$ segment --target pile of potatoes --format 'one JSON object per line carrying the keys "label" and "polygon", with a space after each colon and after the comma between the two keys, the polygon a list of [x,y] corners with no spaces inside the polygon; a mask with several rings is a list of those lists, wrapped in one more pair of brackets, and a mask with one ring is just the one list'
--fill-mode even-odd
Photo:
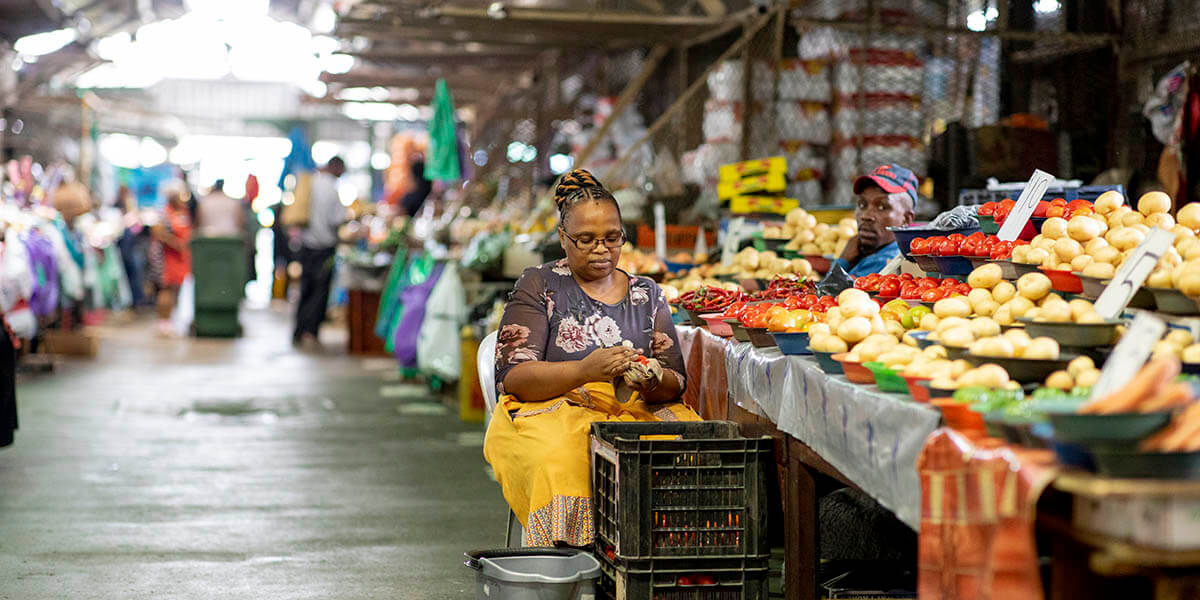
{"label": "pile of potatoes", "polygon": [[1048,337],[1031,338],[1023,329],[1015,328],[1007,331],[1000,335],[975,340],[969,347],[969,352],[975,356],[1001,358],[1018,358],[1044,360],[1057,360],[1060,355],[1060,348],[1058,343],[1055,339]]}
{"label": "pile of potatoes", "polygon": [[1100,377],[1100,371],[1095,365],[1091,358],[1081,355],[1070,362],[1066,370],[1056,371],[1046,378],[1045,387],[1067,391],[1075,387],[1093,387]]}
{"label": "pile of potatoes", "polygon": [[879,305],[873,301],[867,293],[861,290],[850,288],[840,293],[838,297],[838,305],[829,309],[826,313],[824,323],[816,323],[809,326],[810,347],[816,351],[835,353],[846,352],[876,335],[887,336],[898,344],[900,336],[904,334],[904,328],[898,321],[881,319]]}
{"label": "pile of potatoes", "polygon": [[1200,346],[1189,332],[1178,329],[1169,329],[1160,341],[1156,342],[1152,352],[1152,358],[1160,358],[1166,356],[1171,356],[1177,358],[1186,363],[1200,363]]}
{"label": "pile of potatoes", "polygon": [[779,257],[775,251],[761,251],[748,247],[737,253],[734,257],[731,265],[724,265],[718,266],[714,273],[718,275],[732,275],[743,278],[755,278],[770,279],[780,275],[794,275],[798,277],[807,277],[813,274],[813,266],[806,260],[801,258],[795,259],[786,259]]}
{"label": "pile of potatoes", "polygon": [[[991,389],[1008,389],[1013,390],[1020,389],[1020,384],[1010,378],[1008,372],[1003,368],[994,364],[984,364],[974,368],[968,368],[960,373],[933,377],[929,384],[934,388],[951,390],[969,387],[983,387]],[[955,365],[961,368],[958,364],[966,361],[955,361]]]}
{"label": "pile of potatoes", "polygon": [[858,234],[857,220],[849,217],[842,219],[836,226],[817,222],[815,217],[803,209],[797,208],[787,213],[785,225],[781,227],[767,227],[764,231],[764,237],[774,239],[791,239],[784,249],[799,251],[805,254],[827,255],[840,256],[849,240]]}

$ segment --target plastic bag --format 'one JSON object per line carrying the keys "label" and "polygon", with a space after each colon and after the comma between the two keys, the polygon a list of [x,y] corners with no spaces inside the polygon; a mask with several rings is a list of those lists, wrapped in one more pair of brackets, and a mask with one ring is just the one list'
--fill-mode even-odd
{"label": "plastic bag", "polygon": [[32,338],[36,330],[36,321],[28,304],[33,291],[33,276],[25,246],[14,237],[5,243],[0,272],[0,309],[4,314],[4,319],[12,329],[14,334],[18,337],[26,339]]}
{"label": "plastic bag", "polygon": [[1160,79],[1156,85],[1153,95],[1147,100],[1143,108],[1143,113],[1150,122],[1155,139],[1166,145],[1179,144],[1183,109],[1188,93],[1188,78],[1191,71],[1190,61],[1185,61],[1175,67]]}
{"label": "plastic bag", "polygon": [[456,264],[450,262],[444,268],[427,301],[424,321],[421,327],[417,342],[417,366],[423,372],[435,375],[445,380],[456,380],[460,377],[461,359],[460,328],[467,322],[466,294]]}
{"label": "plastic bag", "polygon": [[[386,322],[383,325],[383,333],[380,337],[385,340],[385,347],[388,353],[394,353],[395,334],[404,313],[404,299],[403,292],[413,285],[419,284],[427,279],[435,264],[432,258],[427,254],[420,254],[411,260],[397,282],[392,295]],[[377,323],[377,333],[381,326]]]}
{"label": "plastic bag", "polygon": [[966,205],[956,207],[940,214],[930,223],[930,227],[943,230],[956,229],[967,227],[978,226],[977,211],[978,207],[973,205]]}
{"label": "plastic bag", "polygon": [[417,342],[421,327],[424,321],[427,304],[430,293],[437,282],[444,265],[437,264],[428,278],[424,282],[410,286],[401,293],[403,309],[392,338],[393,346],[392,352],[402,367],[417,367]]}
{"label": "plastic bag", "polygon": [[823,280],[817,284],[817,294],[820,296],[836,296],[846,289],[853,287],[855,278],[845,271],[843,267],[837,262],[833,262],[829,272]]}
{"label": "plastic bag", "polygon": [[175,307],[172,313],[170,321],[173,328],[178,332],[182,334],[189,330],[193,320],[194,314],[194,280],[192,274],[189,273],[179,288]]}

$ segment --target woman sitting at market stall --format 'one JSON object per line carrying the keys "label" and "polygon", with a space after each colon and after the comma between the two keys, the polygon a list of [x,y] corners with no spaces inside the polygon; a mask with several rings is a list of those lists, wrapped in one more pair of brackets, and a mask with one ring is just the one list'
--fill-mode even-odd
{"label": "woman sitting at market stall", "polygon": [[859,177],[854,184],[854,191],[857,197],[855,215],[858,225],[858,234],[848,242],[837,262],[851,275],[856,277],[880,272],[887,263],[900,254],[894,235],[888,228],[906,226],[912,224],[917,203],[917,178],[911,171],[895,163],[879,166],[869,174]]}
{"label": "woman sitting at market stall", "polygon": [[559,239],[568,258],[527,269],[518,281],[503,314],[496,352],[496,382],[500,399],[486,436],[484,455],[493,468],[507,501],[525,529],[526,543],[533,546],[588,546],[593,539],[588,439],[592,421],[652,421],[699,420],[699,416],[678,401],[685,387],[685,367],[664,295],[653,281],[616,269],[624,239],[617,201],[588,171],[577,170],[565,175],[554,191],[560,216]]}

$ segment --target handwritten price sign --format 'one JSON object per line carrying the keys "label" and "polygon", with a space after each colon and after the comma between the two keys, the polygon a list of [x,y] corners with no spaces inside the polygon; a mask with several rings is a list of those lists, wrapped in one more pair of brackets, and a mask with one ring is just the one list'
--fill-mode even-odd
{"label": "handwritten price sign", "polygon": [[1119,316],[1156,266],[1161,258],[1171,247],[1177,234],[1156,227],[1150,230],[1142,242],[1122,265],[1095,303],[1095,308],[1098,314],[1107,319],[1113,319]]}
{"label": "handwritten price sign", "polygon": [[1097,382],[1092,388],[1090,399],[1102,398],[1125,386],[1137,373],[1150,356],[1154,345],[1165,333],[1167,326],[1165,322],[1150,313],[1138,312],[1127,331],[1108,358]]}
{"label": "handwritten price sign", "polygon": [[1015,241],[1024,228],[1038,203],[1043,197],[1050,184],[1055,180],[1054,176],[1036,168],[1033,174],[1020,195],[1016,204],[997,233],[998,238],[1003,241]]}

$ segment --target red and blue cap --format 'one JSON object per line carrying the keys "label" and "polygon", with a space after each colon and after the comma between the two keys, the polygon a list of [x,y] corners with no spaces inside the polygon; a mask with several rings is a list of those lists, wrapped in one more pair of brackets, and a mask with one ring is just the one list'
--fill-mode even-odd
{"label": "red and blue cap", "polygon": [[912,171],[897,164],[893,163],[877,167],[869,174],[858,177],[854,183],[853,190],[855,194],[860,194],[869,186],[873,185],[878,187],[888,194],[903,193],[910,196],[915,210],[918,200],[918,179]]}

